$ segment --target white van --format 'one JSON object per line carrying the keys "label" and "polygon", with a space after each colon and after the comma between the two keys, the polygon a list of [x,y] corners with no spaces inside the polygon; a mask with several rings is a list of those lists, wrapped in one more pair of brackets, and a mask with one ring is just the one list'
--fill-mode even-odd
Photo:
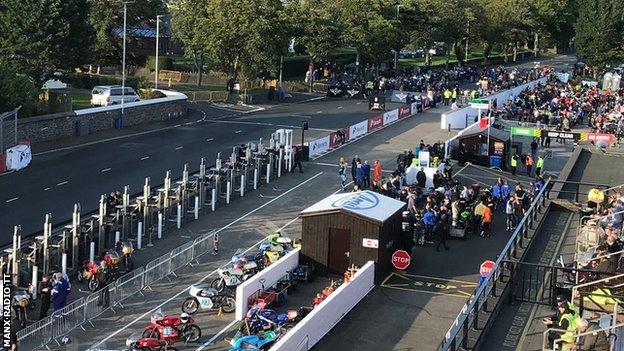
{"label": "white van", "polygon": [[[122,86],[95,86],[92,91],[91,106],[105,106],[121,104],[122,100]],[[134,102],[140,100],[139,96],[136,93],[133,88],[129,87],[125,87],[124,90],[123,99],[124,103]]]}

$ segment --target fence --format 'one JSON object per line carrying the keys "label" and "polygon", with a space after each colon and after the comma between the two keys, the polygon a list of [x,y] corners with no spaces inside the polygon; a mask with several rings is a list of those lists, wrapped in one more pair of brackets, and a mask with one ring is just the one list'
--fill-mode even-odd
{"label": "fence", "polygon": [[189,101],[203,101],[218,102],[227,101],[229,97],[229,91],[184,91],[183,93],[189,97]]}
{"label": "fence", "polygon": [[549,179],[537,195],[500,254],[497,259],[493,272],[479,285],[466,303],[446,334],[444,339],[438,347],[437,351],[455,351],[461,348],[466,349],[468,346],[468,333],[471,328],[477,328],[479,312],[483,310],[487,303],[488,299],[494,295],[496,291],[496,285],[500,277],[504,267],[503,262],[512,260],[512,258],[517,258],[518,247],[523,247],[524,240],[528,238],[528,232],[537,220],[537,216],[545,205],[546,201],[545,190],[551,186]]}
{"label": "fence", "polygon": [[[49,316],[17,332],[18,345],[20,349],[33,350],[43,347],[52,342],[58,342],[60,338],[77,328],[84,328],[87,323],[93,327],[92,320],[108,310],[115,312],[114,308],[124,308],[123,302],[135,294],[142,294],[143,290],[147,289],[156,282],[175,273],[175,271],[195,261],[213,247],[208,244],[213,234],[209,233],[201,236],[190,242],[186,243],[166,254],[150,262],[144,267],[139,268],[121,277],[101,290],[79,299]],[[108,298],[104,292],[107,288]]]}

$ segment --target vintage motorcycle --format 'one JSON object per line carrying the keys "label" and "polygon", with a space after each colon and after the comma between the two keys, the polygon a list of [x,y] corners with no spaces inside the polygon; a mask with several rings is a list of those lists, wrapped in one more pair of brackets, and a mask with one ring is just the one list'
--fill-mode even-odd
{"label": "vintage motorcycle", "polygon": [[197,342],[201,337],[201,329],[195,324],[194,319],[190,317],[187,313],[183,313],[179,316],[170,315],[164,316],[159,309],[151,318],[150,322],[146,327],[142,334],[142,338],[154,338],[172,344],[178,341],[182,341],[186,344],[190,342]]}
{"label": "vintage motorcycle", "polygon": [[232,259],[233,266],[229,268],[220,268],[217,270],[219,277],[215,279],[211,282],[210,287],[220,292],[224,291],[226,287],[230,289],[234,289],[243,282],[258,272],[258,265],[256,261],[252,259],[245,258],[237,253]]}
{"label": "vintage motorcycle", "polygon": [[259,335],[252,335],[242,336],[238,338],[234,339],[230,342],[232,346],[229,350],[230,351],[261,350],[269,350],[274,343],[280,336],[280,331],[267,331]]}
{"label": "vintage motorcycle", "polygon": [[[84,262],[84,263],[79,273],[77,278],[79,282],[86,281],[90,291],[97,291],[100,287],[100,283],[97,278],[99,265],[100,263],[88,260]],[[112,250],[109,250],[104,253],[103,260],[105,261],[110,272],[107,284],[115,280],[119,272],[119,266],[121,259],[116,251]]]}
{"label": "vintage motorcycle", "polygon": [[140,334],[135,333],[126,339],[126,346],[128,347],[127,351],[177,351],[177,349],[167,342],[159,340],[155,338],[142,338]]}
{"label": "vintage motorcycle", "polygon": [[203,310],[209,310],[221,308],[223,312],[228,313],[234,312],[236,308],[236,300],[231,294],[218,292],[217,290],[206,285],[194,285],[190,287],[189,294],[192,296],[186,298],[182,305],[182,311],[189,314],[195,314],[200,308]]}

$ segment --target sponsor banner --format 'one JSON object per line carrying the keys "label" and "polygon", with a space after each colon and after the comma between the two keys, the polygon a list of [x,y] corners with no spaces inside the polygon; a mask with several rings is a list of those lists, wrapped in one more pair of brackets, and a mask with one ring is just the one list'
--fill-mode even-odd
{"label": "sponsor banner", "polygon": [[408,92],[401,91],[397,90],[393,90],[392,96],[391,99],[392,102],[397,102],[406,103],[406,99],[408,95]]}
{"label": "sponsor banner", "polygon": [[329,136],[329,146],[332,150],[333,149],[343,144],[348,140],[349,140],[349,128],[345,128],[335,132],[331,133]]}
{"label": "sponsor banner", "polygon": [[330,147],[330,136],[326,136],[319,139],[314,140],[310,142],[309,143],[309,156],[312,157],[316,156],[322,153],[329,151]]}
{"label": "sponsor banner", "polygon": [[581,135],[580,140],[594,142],[603,141],[609,143],[610,143],[615,141],[615,135],[611,134],[603,133],[581,133]]}
{"label": "sponsor banner", "polygon": [[350,87],[348,88],[347,88],[346,92],[348,95],[348,96],[352,98],[360,93],[360,90],[354,87]]}
{"label": "sponsor banner", "polygon": [[399,107],[398,112],[399,118],[403,118],[408,117],[411,113],[411,107],[412,106],[409,105],[405,106]]}
{"label": "sponsor banner", "polygon": [[368,120],[366,120],[361,122],[354,125],[350,126],[349,131],[349,140],[353,140],[360,137],[360,136],[365,135],[368,131]]}
{"label": "sponsor banner", "polygon": [[368,130],[369,132],[372,131],[379,129],[383,126],[383,115],[379,115],[368,119]]}
{"label": "sponsor banner", "polygon": [[330,86],[327,91],[327,96],[330,97],[338,97],[343,95],[344,91],[343,89],[342,89],[338,86]]}
{"label": "sponsor banner", "polygon": [[548,130],[547,135],[547,136],[551,138],[556,138],[568,140],[580,140],[580,133],[565,132],[549,131]]}
{"label": "sponsor banner", "polygon": [[430,100],[428,99],[430,98],[425,98],[423,103],[423,107],[426,108],[428,108],[431,104]]}
{"label": "sponsor banner", "polygon": [[420,104],[415,102],[411,104],[411,113],[412,115],[417,113],[418,111],[418,105]]}
{"label": "sponsor banner", "polygon": [[398,110],[393,110],[383,114],[383,125],[385,126],[398,120]]}

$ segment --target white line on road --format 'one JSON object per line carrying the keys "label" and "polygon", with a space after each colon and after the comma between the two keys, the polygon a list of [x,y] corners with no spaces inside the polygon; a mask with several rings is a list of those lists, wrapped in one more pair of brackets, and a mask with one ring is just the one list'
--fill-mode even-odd
{"label": "white line on road", "polygon": [[216,334],[205,343],[200,346],[196,349],[196,351],[200,351],[212,343],[224,333],[232,327],[237,321],[238,320],[232,320],[230,323]]}
{"label": "white line on road", "polygon": [[101,172],[102,173],[103,173],[107,172],[111,170],[111,168],[104,168],[106,169],[102,169]]}
{"label": "white line on road", "polygon": [[243,130],[239,130],[235,131],[235,134],[241,133],[242,131]]}
{"label": "white line on road", "polygon": [[183,149],[183,146],[179,146],[174,149],[177,150]]}
{"label": "white line on road", "polygon": [[[144,318],[168,303],[174,300],[189,290],[190,286],[200,284],[207,280],[207,279],[218,271],[214,270],[204,277],[195,283],[188,286],[184,289],[161,303],[161,304],[146,312],[132,321],[109,335],[97,343],[94,347],[100,346],[123,331],[130,327],[139,321],[143,320]],[[322,175],[325,172],[320,172],[315,175],[302,182],[275,198],[269,201],[233,221],[214,232],[211,235],[217,234],[244,219],[250,216],[265,207],[271,204],[284,196]],[[257,243],[247,249],[242,253],[246,253],[262,242],[266,240],[266,238],[264,238]]]}
{"label": "white line on road", "polygon": [[141,160],[142,161],[146,160],[150,158],[150,156],[144,156],[146,157],[142,157]]}
{"label": "white line on road", "polygon": [[10,171],[2,173],[0,173],[0,176],[2,176],[10,174],[16,172],[13,170]]}
{"label": "white line on road", "polygon": [[50,189],[52,188],[48,187],[43,190],[46,191],[52,190]]}
{"label": "white line on road", "polygon": [[316,114],[320,114],[324,111],[316,111]]}
{"label": "white line on road", "polygon": [[64,181],[56,184],[58,185],[56,186],[60,186],[68,184],[68,181]]}
{"label": "white line on road", "polygon": [[6,200],[6,203],[9,203],[15,201],[19,199],[19,197],[14,197],[14,198]]}
{"label": "white line on road", "polygon": [[177,128],[183,126],[181,124],[178,124],[174,125],[174,128]]}
{"label": "white line on road", "polygon": [[342,106],[338,106],[337,109],[341,109],[344,107]]}
{"label": "white line on road", "polygon": [[214,138],[209,138],[205,140],[208,142],[214,141]]}

